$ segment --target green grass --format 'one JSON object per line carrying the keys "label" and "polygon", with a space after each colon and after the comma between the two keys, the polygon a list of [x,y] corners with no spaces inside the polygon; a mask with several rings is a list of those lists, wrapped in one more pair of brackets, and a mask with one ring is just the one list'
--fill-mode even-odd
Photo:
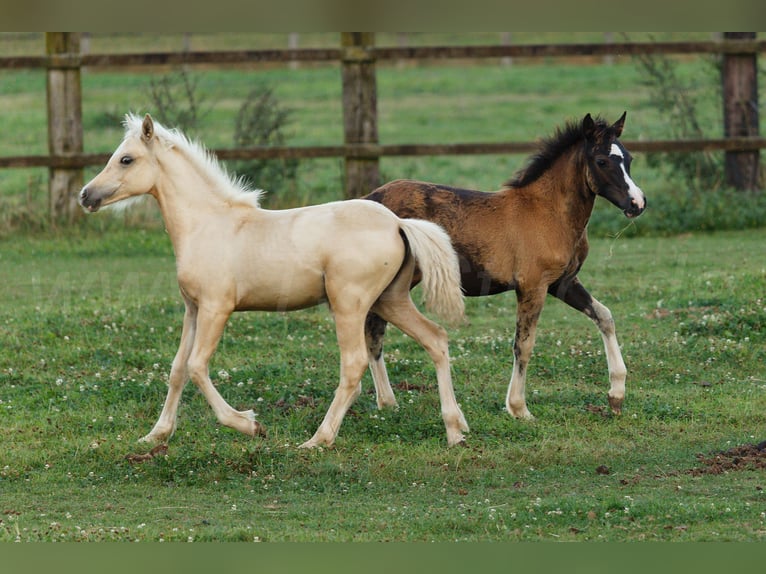
{"label": "green grass", "polygon": [[0,240],[0,300],[0,411],[3,454],[0,464],[0,540],[295,541],[350,540],[765,540],[766,524],[763,468],[697,475],[689,472],[703,464],[696,457],[762,441],[766,409],[766,309],[763,249],[766,230],[645,238],[597,239],[581,276],[593,294],[613,310],[629,374],[623,416],[606,415],[606,367],[599,335],[588,320],[551,299],[543,312],[526,392],[535,422],[514,421],[501,409],[511,365],[515,302],[511,294],[467,301],[470,324],[450,331],[456,393],[471,427],[466,448],[447,448],[431,364],[422,349],[392,328],[387,339],[388,368],[394,383],[408,382],[409,390],[398,390],[399,410],[377,411],[368,374],[363,381],[364,392],[345,418],[335,448],[304,452],[295,447],[314,433],[329,404],[337,381],[338,360],[332,320],[324,307],[288,314],[240,314],[232,318],[210,368],[224,397],[237,408],[253,407],[269,432],[268,438],[253,440],[219,426],[202,396],[191,385],[185,392],[176,433],[165,456],[131,465],[124,456],[149,449],[134,442],[151,428],[162,406],[166,379],[179,334],[182,311],[173,276],[173,258],[167,238],[162,232],[119,230],[110,225],[100,230],[78,230],[53,236],[18,236]]}
{"label": "green grass", "polygon": [[[149,450],[134,441],[148,432],[159,415],[182,318],[171,248],[150,202],[147,216],[99,214],[66,231],[47,229],[47,170],[0,170],[0,508],[0,540],[266,540],[764,540],[766,527],[763,469],[698,474],[698,457],[763,440],[766,400],[765,195],[689,188],[665,167],[636,154],[632,176],[648,195],[649,211],[630,225],[608,202],[598,201],[590,226],[594,246],[581,276],[592,293],[613,310],[630,377],[623,416],[606,415],[606,366],[599,334],[589,321],[553,299],[544,310],[528,379],[527,399],[536,421],[515,421],[502,408],[511,367],[515,304],[512,293],[467,301],[470,324],[450,332],[456,394],[471,426],[467,448],[447,449],[432,367],[421,348],[392,328],[386,342],[391,381],[401,384],[398,411],[377,411],[368,374],[363,381],[364,392],[345,418],[335,448],[306,453],[295,448],[314,433],[330,402],[339,374],[333,323],[324,307],[288,314],[241,314],[232,318],[210,368],[225,398],[237,408],[254,408],[270,435],[254,441],[220,426],[201,395],[191,385],[185,392],[177,431],[166,455],[131,465],[125,455]],[[529,140],[550,134],[562,121],[592,112],[612,119],[628,109],[625,139],[669,138],[667,121],[651,103],[633,62],[618,58],[613,65],[577,65],[559,60],[501,66],[494,62],[379,66],[378,81],[381,143],[410,143]],[[341,143],[340,70],[334,65],[223,71],[193,70],[211,107],[196,135],[209,147],[230,147],[237,105],[257,82],[267,83],[294,113],[287,143],[297,145]],[[150,71],[115,72],[90,70],[83,74],[85,152],[112,152],[121,137],[120,115],[149,109]],[[40,71],[1,71],[0,80],[1,129],[0,155],[46,154],[45,77]],[[524,163],[522,155],[382,159],[382,179],[408,177],[494,190]],[[269,191],[264,206],[273,208],[330,201],[342,197],[342,161],[301,161],[295,188]],[[721,133],[720,106],[708,81],[710,66],[704,59],[683,59],[681,72],[699,80],[700,109],[711,138]],[[175,49],[182,37],[95,36],[92,52]],[[284,35],[239,36],[194,36],[193,48],[283,47]],[[412,44],[489,43],[497,39],[479,35],[413,35]],[[37,38],[0,36],[0,49],[8,54],[41,53]],[[303,35],[301,46],[337,45],[336,35]],[[518,33],[513,42],[561,41],[561,37]],[[396,36],[379,36],[380,45],[396,45]],[[581,35],[566,40],[599,41],[598,35]]]}

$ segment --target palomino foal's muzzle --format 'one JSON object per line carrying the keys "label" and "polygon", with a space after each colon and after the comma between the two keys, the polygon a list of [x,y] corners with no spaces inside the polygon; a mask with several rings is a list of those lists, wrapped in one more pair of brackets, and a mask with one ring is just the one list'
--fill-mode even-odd
{"label": "palomino foal's muzzle", "polygon": [[84,187],[81,191],[79,195],[79,204],[90,212],[96,212],[99,208],[101,204],[102,200],[100,197],[94,197],[94,194],[87,188],[89,187]]}

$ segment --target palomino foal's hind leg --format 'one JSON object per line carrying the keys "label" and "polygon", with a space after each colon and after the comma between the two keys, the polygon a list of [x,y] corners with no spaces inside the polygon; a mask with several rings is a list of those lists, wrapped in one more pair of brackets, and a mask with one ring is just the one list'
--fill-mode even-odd
{"label": "palomino foal's hind leg", "polygon": [[183,323],[183,328],[178,351],[173,361],[169,377],[168,392],[159,418],[150,433],[138,440],[142,442],[161,442],[169,439],[176,429],[177,411],[182,392],[188,379],[187,363],[194,342],[196,326],[197,308],[190,302],[186,302],[186,308]]}
{"label": "palomino foal's hind leg", "polygon": [[542,291],[523,292],[517,289],[517,321],[513,346],[514,356],[513,370],[506,397],[506,410],[516,418],[527,419],[534,419],[527,407],[525,397],[525,386],[527,369],[535,342],[537,323],[544,304],[546,292]]}
{"label": "palomino foal's hind leg", "polygon": [[211,382],[209,375],[208,365],[222,334],[230,313],[210,311],[199,309],[198,313],[196,334],[188,363],[189,376],[203,394],[213,410],[220,423],[248,435],[253,436],[266,434],[261,424],[255,420],[255,416],[253,410],[237,411],[226,402]]}
{"label": "palomino foal's hind leg", "polygon": [[379,409],[398,406],[392,389],[385,365],[383,353],[383,343],[387,322],[375,313],[369,312],[365,324],[365,334],[368,351],[368,359],[376,394],[377,405]]}
{"label": "palomino foal's hind leg", "polygon": [[465,439],[463,433],[470,429],[455,397],[451,374],[448,346],[448,336],[444,329],[421,314],[410,298],[408,285],[404,285],[398,299],[387,298],[379,300],[375,308],[376,312],[416,341],[426,350],[435,364],[442,416],[446,429],[448,446],[464,443]]}
{"label": "palomino foal's hind leg", "polygon": [[625,395],[625,385],[627,370],[623,360],[616,335],[615,325],[612,314],[608,308],[592,297],[576,277],[565,289],[555,285],[551,287],[550,292],[575,309],[580,311],[593,320],[601,334],[605,349],[610,382],[610,389],[608,393],[608,400],[612,411],[616,414],[620,414]]}

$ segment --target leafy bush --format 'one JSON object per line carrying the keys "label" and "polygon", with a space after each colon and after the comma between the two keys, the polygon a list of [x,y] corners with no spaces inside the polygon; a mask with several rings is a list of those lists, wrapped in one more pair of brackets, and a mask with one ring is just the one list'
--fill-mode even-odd
{"label": "leafy bush", "polygon": [[[649,90],[650,103],[666,118],[669,139],[701,139],[714,136],[709,133],[711,126],[720,126],[721,122],[714,123],[703,117],[702,109],[719,109],[721,99],[720,74],[720,56],[705,60],[701,71],[684,77],[678,62],[666,56],[646,54],[636,56],[635,61],[642,78],[642,82]],[[673,153],[660,152],[646,155],[649,165],[653,167],[665,166],[670,168],[671,173],[681,177],[688,188],[716,190],[723,181],[723,152]],[[702,127],[707,126],[708,134]]]}
{"label": "leafy bush", "polygon": [[210,110],[203,111],[205,99],[198,91],[198,78],[193,77],[183,69],[179,70],[159,77],[150,79],[150,94],[152,105],[152,113],[158,121],[164,125],[177,128],[186,133],[193,133],[198,127],[202,119]]}
{"label": "leafy bush", "polygon": [[[240,108],[235,121],[234,143],[235,147],[242,148],[257,146],[281,146],[286,144],[284,129],[290,118],[291,111],[281,106],[270,87],[256,87],[250,92]],[[256,159],[231,162],[233,171],[251,181],[253,186],[265,189],[281,189],[286,182],[294,184],[298,166],[298,159],[275,158],[277,159]]]}

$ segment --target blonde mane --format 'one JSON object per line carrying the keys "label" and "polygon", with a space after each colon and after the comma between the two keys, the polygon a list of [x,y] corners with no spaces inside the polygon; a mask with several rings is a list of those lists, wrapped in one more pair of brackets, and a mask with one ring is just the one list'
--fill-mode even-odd
{"label": "blonde mane", "polygon": [[[249,187],[245,178],[234,176],[228,172],[225,166],[206,148],[200,143],[190,139],[177,129],[169,129],[154,120],[154,131],[157,138],[169,149],[173,148],[179,150],[204,172],[205,176],[213,183],[213,189],[218,193],[224,195],[227,199],[245,201],[259,207],[263,190]],[[124,122],[126,139],[130,137],[141,137],[141,129],[143,117],[133,114],[126,114]]]}

